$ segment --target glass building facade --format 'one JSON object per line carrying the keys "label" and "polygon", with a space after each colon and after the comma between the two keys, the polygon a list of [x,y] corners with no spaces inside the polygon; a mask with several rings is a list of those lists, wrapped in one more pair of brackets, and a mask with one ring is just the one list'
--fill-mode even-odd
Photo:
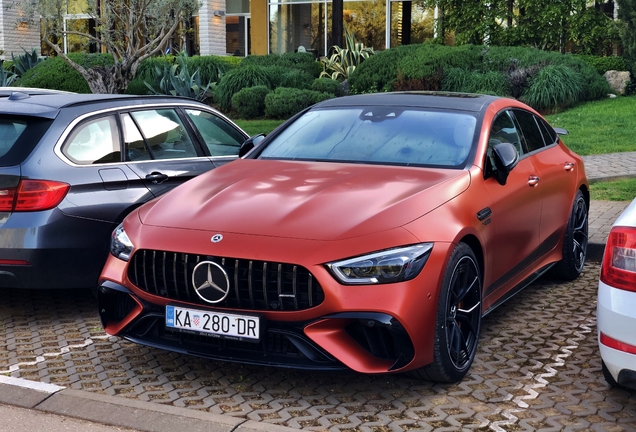
{"label": "glass building facade", "polygon": [[[404,44],[419,43],[432,36],[433,14],[410,1],[378,0],[343,0],[343,20],[345,30],[353,33],[357,42],[361,42],[367,47],[380,50]],[[317,57],[327,55],[331,45],[332,21],[332,0],[268,0],[269,26],[269,52],[279,54],[296,51],[301,47],[307,51],[314,53]]]}

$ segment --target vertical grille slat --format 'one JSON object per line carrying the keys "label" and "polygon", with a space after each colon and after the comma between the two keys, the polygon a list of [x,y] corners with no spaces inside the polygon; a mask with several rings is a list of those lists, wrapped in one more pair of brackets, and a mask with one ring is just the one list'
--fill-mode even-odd
{"label": "vertical grille slat", "polygon": [[292,286],[294,309],[297,310],[298,308],[297,287],[297,267],[295,264],[293,267]]}
{"label": "vertical grille slat", "polygon": [[251,307],[253,310],[255,307],[252,282],[253,270],[253,261],[249,260],[248,271],[248,282],[249,296]]}
{"label": "vertical grille slat", "polygon": [[128,276],[132,283],[144,291],[172,300],[185,301],[204,306],[211,306],[196,295],[192,283],[192,274],[196,265],[202,261],[212,261],[224,268],[230,279],[230,290],[226,298],[213,307],[226,308],[239,308],[247,310],[277,310],[282,311],[301,310],[316,306],[324,300],[324,293],[320,285],[309,271],[301,266],[291,264],[189,254],[165,251],[139,250],[132,256],[128,271]]}
{"label": "vertical grille slat", "polygon": [[280,310],[283,310],[284,306],[283,305],[283,298],[281,297],[282,291],[282,264],[278,264],[277,279],[277,293],[278,291],[279,304]]}
{"label": "vertical grille slat", "polygon": [[262,284],[264,300],[265,304],[265,308],[268,308],[269,303],[268,299],[267,290],[267,262],[263,262],[263,271]]}
{"label": "vertical grille slat", "polygon": [[239,260],[235,260],[234,275],[234,285],[237,303],[238,301],[239,305],[241,300],[240,298],[240,294],[239,290],[240,286],[239,281]]}
{"label": "vertical grille slat", "polygon": [[[142,268],[144,283],[146,287],[149,287],[147,280],[146,261],[147,256],[146,251],[144,251],[142,259]],[[154,292],[157,294],[159,293]]]}

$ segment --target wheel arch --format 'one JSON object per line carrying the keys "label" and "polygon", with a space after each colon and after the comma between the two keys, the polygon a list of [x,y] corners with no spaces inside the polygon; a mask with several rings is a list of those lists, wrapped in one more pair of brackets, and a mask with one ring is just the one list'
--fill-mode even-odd
{"label": "wheel arch", "polygon": [[584,184],[582,184],[579,188],[579,189],[582,193],[584,197],[588,211],[589,213],[590,203],[590,194],[588,186]]}
{"label": "wheel arch", "polygon": [[477,259],[481,274],[482,280],[483,282],[483,277],[485,269],[484,256],[483,249],[481,243],[477,237],[471,234],[467,234],[458,241],[467,244],[471,248]]}

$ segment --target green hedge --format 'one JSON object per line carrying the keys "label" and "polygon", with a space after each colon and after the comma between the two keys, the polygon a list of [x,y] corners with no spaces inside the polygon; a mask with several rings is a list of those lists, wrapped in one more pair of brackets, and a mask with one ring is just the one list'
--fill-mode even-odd
{"label": "green hedge", "polygon": [[281,55],[273,54],[265,55],[261,56],[253,55],[245,57],[241,62],[240,67],[252,66],[263,67],[279,66],[288,69],[296,69],[307,73],[317,78],[322,70],[321,63],[316,60],[313,54],[305,52],[301,52],[297,53],[285,53]]}
{"label": "green hedge", "polygon": [[344,95],[344,91],[340,83],[330,78],[317,78],[312,82],[311,86],[311,90],[318,91],[318,92],[331,94],[338,97]]}
{"label": "green hedge", "polygon": [[[588,63],[590,56],[576,56],[544,51],[534,48],[462,45],[464,46],[446,46],[426,43],[395,48],[378,53],[365,61],[354,71],[349,80],[353,94],[397,90],[442,90],[492,94],[521,98],[539,110],[560,109],[578,102],[602,98],[610,91],[609,86],[602,75]],[[566,76],[571,81],[565,86],[561,81]],[[611,60],[603,60],[605,67]],[[549,73],[555,73],[554,77],[548,78]],[[620,63],[611,59],[612,65]]]}
{"label": "green hedge", "polygon": [[306,108],[316,103],[332,98],[333,95],[326,93],[322,93],[315,91],[281,87],[268,94],[265,98],[265,113],[267,117],[282,119],[287,119]]}
{"label": "green hedge", "polygon": [[232,98],[232,105],[242,119],[251,119],[263,117],[265,112],[265,101],[266,97],[271,91],[268,87],[263,85],[245,88],[236,93]]}
{"label": "green hedge", "polygon": [[582,60],[587,64],[595,68],[599,74],[603,74],[609,70],[627,71],[631,70],[629,62],[622,57],[614,56],[604,56],[582,55],[578,55],[574,56]]}
{"label": "green hedge", "polygon": [[[80,74],[71,67],[60,57],[52,57],[47,59],[28,71],[18,80],[13,84],[17,86],[41,88],[74,92],[81,93],[91,93],[90,89],[86,81]],[[71,53],[67,56],[77,63],[87,68],[95,66],[109,66],[113,64],[113,55],[102,54]]]}
{"label": "green hedge", "polygon": [[253,66],[247,66],[234,69],[223,75],[215,90],[215,102],[219,104],[222,110],[226,111],[230,109],[231,105],[232,97],[242,89],[262,85],[271,88],[270,76],[265,68]]}

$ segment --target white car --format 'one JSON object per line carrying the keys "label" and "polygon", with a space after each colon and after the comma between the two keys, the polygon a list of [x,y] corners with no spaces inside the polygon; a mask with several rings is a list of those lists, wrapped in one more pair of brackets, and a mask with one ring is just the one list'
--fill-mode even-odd
{"label": "white car", "polygon": [[598,338],[604,377],[610,385],[636,389],[636,198],[614,223],[607,241],[601,270],[598,293],[597,316]]}

